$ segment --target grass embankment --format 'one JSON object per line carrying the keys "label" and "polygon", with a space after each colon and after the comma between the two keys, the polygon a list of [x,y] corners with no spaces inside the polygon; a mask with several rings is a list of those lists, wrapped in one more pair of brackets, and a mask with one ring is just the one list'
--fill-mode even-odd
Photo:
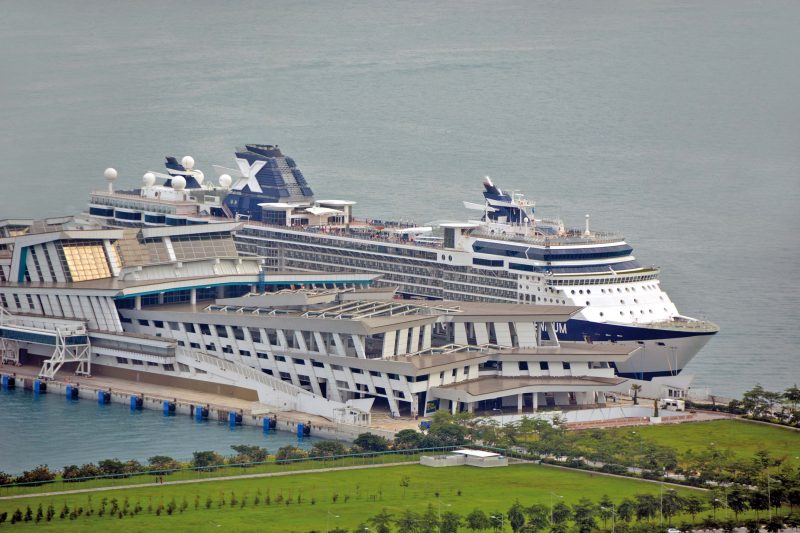
{"label": "grass embankment", "polygon": [[[278,462],[273,457],[266,463],[246,467],[232,466],[198,470],[187,469],[177,471],[161,476],[165,482],[216,478],[234,476],[242,476],[316,469],[399,463],[419,460],[421,453],[392,453],[383,455],[358,456],[329,459],[298,460]],[[79,481],[65,481],[57,479],[49,483],[24,486],[9,486],[0,488],[0,496],[5,496],[79,490],[107,487],[120,487],[158,482],[158,475],[143,473],[120,477],[112,477]]]}
{"label": "grass embankment", "polygon": [[720,450],[729,450],[736,456],[742,458],[752,458],[759,450],[767,450],[773,458],[781,458],[795,465],[800,465],[800,432],[787,428],[771,425],[735,420],[719,420],[704,422],[662,425],[604,430],[620,438],[627,437],[634,432],[646,441],[672,448],[681,455],[690,450],[696,453],[715,447]]}
{"label": "grass embankment", "polygon": [[[506,512],[516,498],[525,505],[538,503],[550,506],[551,499],[571,504],[586,496],[596,501],[606,493],[616,502],[639,493],[659,494],[660,487],[655,484],[528,464],[491,469],[465,467],[431,468],[416,465],[296,475],[284,477],[235,480],[186,485],[163,486],[93,493],[90,498],[94,516],[59,519],[58,514],[65,503],[72,509],[78,506],[89,509],[89,494],[0,501],[0,511],[12,512],[30,505],[34,512],[40,503],[46,508],[52,502],[57,512],[54,522],[3,524],[13,530],[61,531],[113,530],[122,532],[147,531],[193,532],[198,531],[322,531],[339,526],[351,529],[378,513],[384,507],[395,516],[406,509],[421,511],[431,502],[436,509],[455,511],[463,516],[477,508],[493,514]],[[116,498],[121,507],[126,496],[131,509],[139,502],[143,509],[142,514],[120,518],[96,515],[102,499]],[[189,508],[182,513],[155,515],[155,510],[161,502],[166,506],[174,498],[179,506],[185,497]],[[246,497],[246,506],[230,507],[232,491],[239,502]],[[409,481],[405,494],[401,482],[405,476]],[[206,510],[205,502],[210,497],[214,503]],[[692,489],[678,489],[681,494],[690,494]],[[221,508],[219,503],[224,493],[226,504]],[[253,502],[258,493],[260,502],[256,507]],[[268,493],[271,504],[264,503]],[[193,508],[196,498],[200,509]]]}

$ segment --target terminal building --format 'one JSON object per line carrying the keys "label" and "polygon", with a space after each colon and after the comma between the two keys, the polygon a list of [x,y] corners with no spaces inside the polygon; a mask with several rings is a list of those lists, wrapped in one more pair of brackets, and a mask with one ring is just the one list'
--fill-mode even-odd
{"label": "terminal building", "polygon": [[107,375],[127,379],[206,390],[215,390],[260,403],[273,410],[299,411],[350,424],[368,424],[371,411],[378,410],[397,416],[423,416],[437,409],[477,412],[496,409],[525,412],[542,409],[604,404],[606,395],[626,391],[630,384],[613,371],[638,350],[630,345],[558,341],[558,329],[581,309],[573,306],[396,299],[394,289],[374,286],[380,274],[357,272],[286,272],[263,268],[263,259],[239,254],[233,237],[243,227],[240,222],[143,227],[114,227],[70,218],[0,221],[0,349],[4,361],[39,365],[41,378],[54,379],[74,373]]}

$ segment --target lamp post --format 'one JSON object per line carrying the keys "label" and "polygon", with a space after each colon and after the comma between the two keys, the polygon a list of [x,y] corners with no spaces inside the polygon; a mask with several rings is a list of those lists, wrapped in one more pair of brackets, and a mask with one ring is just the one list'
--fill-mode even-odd
{"label": "lamp post", "polygon": [[550,520],[551,526],[553,523],[553,507],[554,509],[553,502],[553,498],[554,496],[558,498],[563,499],[563,496],[556,494],[553,492],[549,492],[550,496]]}
{"label": "lamp post", "polygon": [[770,479],[769,475],[768,466],[766,466],[765,469],[767,484],[768,506],[768,514],[770,521],[772,517],[771,514],[771,500],[770,483]]}
{"label": "lamp post", "polygon": [[606,510],[610,510],[612,514],[612,533],[615,533],[615,509],[613,505],[609,508],[603,507],[601,505],[601,509]]}
{"label": "lamp post", "polygon": [[327,510],[326,523],[326,533],[330,532],[329,531],[329,527],[330,517],[333,516],[334,518],[338,518],[341,516],[331,513],[330,509]]}
{"label": "lamp post", "polygon": [[[441,531],[441,511],[442,503],[441,499],[439,499],[438,506],[438,519],[437,532],[440,533]],[[446,507],[451,507],[451,504],[445,504]]]}
{"label": "lamp post", "polygon": [[500,418],[501,428],[504,424],[504,413],[502,407],[498,408],[493,408],[492,411],[496,412],[500,412]]}
{"label": "lamp post", "polygon": [[[643,441],[640,435],[638,438],[640,451],[640,455],[641,461],[639,466],[640,470],[645,470],[642,466],[643,462]],[[635,436],[638,433],[635,431],[631,431],[631,434]]]}
{"label": "lamp post", "polygon": [[500,515],[490,515],[491,520],[499,521],[501,530],[502,532],[504,529],[504,517],[501,513]]}

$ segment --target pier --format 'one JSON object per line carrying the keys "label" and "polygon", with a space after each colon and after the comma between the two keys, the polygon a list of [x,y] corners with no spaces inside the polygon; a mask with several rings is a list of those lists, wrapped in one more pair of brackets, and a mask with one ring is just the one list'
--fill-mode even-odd
{"label": "pier", "polygon": [[[132,405],[132,399],[141,398],[141,408],[164,412],[164,402],[175,402],[174,416],[194,416],[196,408],[208,408],[208,413],[202,419],[229,422],[231,412],[241,414],[241,424],[260,427],[264,427],[264,421],[273,417],[277,418],[276,430],[297,433],[299,425],[304,427],[310,425],[310,436],[338,440],[352,441],[361,433],[368,431],[391,439],[395,432],[414,425],[413,419],[406,424],[400,424],[393,419],[390,428],[357,426],[333,422],[324,417],[293,411],[273,411],[260,402],[237,398],[232,395],[157,384],[94,374],[92,377],[72,375],[45,381],[47,393],[65,395],[78,393],[77,399],[98,402],[98,393],[108,392],[108,402]],[[16,366],[5,364],[0,367],[0,375],[15,375],[16,388],[34,389],[35,382],[43,382],[39,376],[40,367],[30,365]]]}

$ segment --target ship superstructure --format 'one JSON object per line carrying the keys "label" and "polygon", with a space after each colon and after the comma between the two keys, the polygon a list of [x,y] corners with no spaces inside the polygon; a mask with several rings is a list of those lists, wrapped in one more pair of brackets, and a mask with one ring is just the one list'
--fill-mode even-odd
{"label": "ship superstructure", "polygon": [[582,309],[567,322],[559,325],[561,339],[599,343],[626,343],[642,348],[636,357],[616,367],[619,375],[644,379],[678,374],[719,328],[714,324],[682,315],[660,286],[658,267],[641,264],[622,235],[591,230],[588,215],[583,228],[569,229],[559,220],[537,218],[534,204],[518,193],[506,193],[488,178],[484,179],[483,203],[463,202],[476,216],[464,222],[442,223],[436,228],[382,219],[362,219],[354,217],[355,202],[341,199],[316,200],[294,161],[272,145],[249,145],[236,151],[237,169],[215,166],[219,184],[204,182],[191,157],[167,159],[167,174],[147,172],[140,189],[126,192],[96,192],[91,195],[89,215],[105,224],[119,226],[178,225],[213,223],[233,219],[244,223],[235,240],[241,253],[265,258],[264,270],[327,271],[356,271],[380,274],[376,286],[395,287],[404,298],[575,306]]}
{"label": "ship superstructure", "polygon": [[[66,373],[110,375],[125,379],[185,387],[215,384],[217,390],[260,404],[260,411],[304,411],[347,425],[368,425],[375,404],[395,416],[424,414],[438,408],[473,411],[507,407],[531,411],[543,407],[604,405],[606,394],[628,391],[630,382],[614,375],[614,369],[636,355],[638,347],[561,342],[557,330],[580,310],[575,306],[397,299],[394,290],[373,287],[378,274],[348,271],[337,272],[263,271],[263,258],[243,256],[236,249],[234,235],[245,227],[243,222],[114,227],[92,220],[66,219],[0,221],[0,355],[5,363],[40,364],[40,377],[50,380]],[[166,200],[140,199],[151,208]],[[177,198],[169,209],[183,207],[186,198]],[[163,215],[179,216],[168,209]]]}

